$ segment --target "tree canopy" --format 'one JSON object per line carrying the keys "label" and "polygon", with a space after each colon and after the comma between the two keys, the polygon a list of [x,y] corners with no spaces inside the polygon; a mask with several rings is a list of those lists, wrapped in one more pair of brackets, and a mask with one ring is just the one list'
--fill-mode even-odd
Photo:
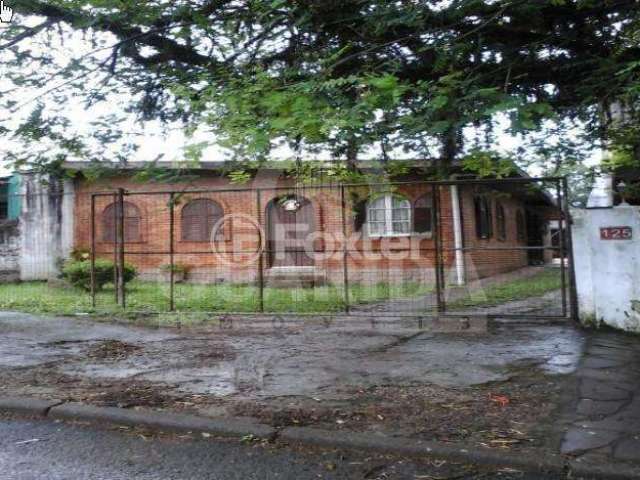
{"label": "tree canopy", "polygon": [[[561,138],[577,121],[584,126],[584,138],[537,146],[553,169],[563,166],[551,158],[571,158],[570,142],[582,147],[606,144],[615,152],[614,160],[628,162],[637,158],[640,130],[636,108],[640,91],[640,6],[638,0],[288,0],[51,0],[12,0],[17,18],[32,19],[29,27],[18,21],[0,31],[0,55],[5,83],[45,90],[35,101],[25,103],[9,96],[10,88],[3,88],[2,100],[10,113],[0,120],[0,131],[29,143],[31,149],[14,154],[13,161],[45,164],[69,157],[99,160],[105,152],[90,145],[114,146],[130,126],[130,113],[142,121],[181,122],[188,131],[205,127],[238,158],[258,161],[268,157],[275,144],[285,143],[295,150],[326,151],[352,165],[365,150],[375,147],[384,161],[392,152],[404,152],[416,158],[438,158],[443,171],[464,153],[482,162],[497,139],[494,130],[497,114],[508,116],[510,132],[528,134],[553,124]],[[79,94],[89,107],[107,101],[109,106],[85,134],[69,134],[69,117],[64,104]],[[473,128],[483,136],[472,145],[464,145],[464,128]],[[34,153],[34,143],[44,139],[57,145]],[[91,47],[74,56],[72,45],[80,40]],[[16,122],[17,114],[29,107],[31,114]],[[622,108],[624,115],[612,115],[611,111]],[[128,155],[124,145],[117,155]]]}

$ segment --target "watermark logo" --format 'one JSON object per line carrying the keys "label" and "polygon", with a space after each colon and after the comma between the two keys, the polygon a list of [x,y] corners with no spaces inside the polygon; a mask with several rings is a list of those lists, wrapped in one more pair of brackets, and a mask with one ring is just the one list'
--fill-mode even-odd
{"label": "watermark logo", "polygon": [[[213,226],[210,237],[210,243],[212,251],[220,263],[228,266],[245,267],[256,263],[265,250],[266,242],[264,230],[254,217],[241,213],[227,214]],[[233,229],[233,233],[228,242],[226,232]]]}
{"label": "watermark logo", "polygon": [[266,261],[282,264],[301,261],[305,264],[309,262],[316,265],[326,262],[341,262],[344,255],[355,262],[380,261],[418,261],[427,256],[435,248],[422,242],[432,242],[432,237],[423,235],[370,237],[362,231],[355,231],[345,236],[340,226],[333,225],[335,231],[318,230],[305,223],[294,223],[272,224],[270,229],[266,229],[252,216],[241,213],[226,214],[216,222],[209,235],[210,250],[216,258],[219,264],[234,267],[248,267],[257,264],[263,254],[267,254]]}
{"label": "watermark logo", "polygon": [[13,17],[13,9],[6,5],[5,4],[3,0],[0,0],[0,24],[7,24],[11,22]]}

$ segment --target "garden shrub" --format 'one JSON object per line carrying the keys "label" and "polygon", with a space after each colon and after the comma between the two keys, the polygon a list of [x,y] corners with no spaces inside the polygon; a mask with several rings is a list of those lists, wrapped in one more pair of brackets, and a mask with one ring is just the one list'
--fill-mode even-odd
{"label": "garden shrub", "polygon": [[[91,261],[87,260],[68,260],[65,264],[62,270],[62,276],[73,285],[88,291],[91,290]],[[109,260],[101,259],[95,259],[95,287],[96,291],[101,290],[107,284],[113,282],[114,274],[114,262]],[[124,280],[125,284],[135,278],[137,273],[135,267],[125,262],[124,267]]]}

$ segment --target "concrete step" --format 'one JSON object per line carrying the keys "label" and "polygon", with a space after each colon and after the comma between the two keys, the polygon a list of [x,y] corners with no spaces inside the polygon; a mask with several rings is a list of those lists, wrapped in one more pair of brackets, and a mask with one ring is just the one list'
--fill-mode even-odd
{"label": "concrete step", "polygon": [[273,267],[265,271],[265,285],[270,287],[283,288],[306,287],[312,287],[326,284],[326,276],[323,272],[312,266],[290,266],[285,267]]}

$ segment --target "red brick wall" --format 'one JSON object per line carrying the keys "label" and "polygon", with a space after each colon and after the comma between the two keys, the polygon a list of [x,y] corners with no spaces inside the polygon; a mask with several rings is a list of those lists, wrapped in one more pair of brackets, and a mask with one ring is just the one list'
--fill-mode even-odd
{"label": "red brick wall", "polygon": [[[253,282],[258,276],[258,263],[254,253],[259,246],[260,238],[255,227],[240,214],[252,219],[260,218],[260,223],[264,225],[267,202],[288,192],[274,189],[284,187],[309,199],[313,203],[316,231],[328,233],[329,240],[316,239],[314,247],[326,257],[316,262],[316,268],[334,281],[341,282],[343,274],[342,214],[340,187],[330,189],[307,187],[296,191],[288,179],[280,178],[276,172],[267,172],[248,185],[232,186],[226,178],[211,174],[203,174],[188,184],[137,183],[126,177],[114,177],[94,182],[81,179],[77,180],[75,240],[77,247],[89,249],[91,245],[90,193],[112,190],[121,187],[130,193],[125,200],[136,205],[141,211],[141,240],[126,244],[126,260],[136,266],[144,277],[158,277],[161,266],[169,263],[170,233],[169,193],[139,194],[135,192],[206,189],[218,191],[180,195],[174,210],[174,261],[190,267],[190,280],[208,282],[220,281]],[[380,239],[361,239],[350,244],[348,267],[350,281],[371,283],[395,279],[432,281],[434,277],[435,243],[432,237],[413,234],[407,237]],[[488,247],[522,246],[516,238],[515,210],[523,205],[515,198],[501,197],[506,212],[507,238],[504,242],[497,241],[494,210],[494,239],[481,241],[476,238],[472,191],[470,187],[460,187],[465,246],[477,248],[466,253],[468,278],[513,270],[527,264],[526,250],[479,250]],[[210,242],[186,242],[181,240],[181,208],[193,198],[209,198],[218,202],[227,214],[234,214],[231,223],[225,223],[225,237],[214,243],[218,251],[244,251],[240,256],[241,264],[231,258],[230,254],[213,255]],[[441,186],[440,191],[441,204],[440,227],[446,269],[450,269],[453,261],[453,223],[449,187]],[[96,196],[96,250],[103,256],[112,257],[113,243],[103,241],[102,213],[113,200],[111,196]],[[358,188],[345,190],[347,237],[354,233],[353,193],[364,199],[371,192]],[[405,196],[413,203],[421,196],[431,192],[431,184],[397,185],[396,192]],[[261,187],[259,211],[255,187]],[[386,243],[390,255],[379,255]],[[235,188],[243,189],[239,191],[219,191]],[[244,241],[241,245],[237,244],[241,236]]]}
{"label": "red brick wall", "polygon": [[[525,234],[525,241],[520,241],[517,234],[516,213],[520,209],[524,215],[525,209],[522,201],[507,193],[494,191],[488,188],[466,185],[459,188],[460,193],[461,211],[463,222],[463,230],[465,253],[465,262],[468,280],[489,276],[514,270],[526,266],[528,262],[527,250],[518,248],[527,246]],[[478,238],[475,219],[474,197],[479,194],[484,194],[489,199],[493,224],[493,234],[491,238],[485,239]],[[498,230],[496,208],[496,202],[500,202],[504,208],[505,214],[506,235],[504,240],[498,239]]]}

